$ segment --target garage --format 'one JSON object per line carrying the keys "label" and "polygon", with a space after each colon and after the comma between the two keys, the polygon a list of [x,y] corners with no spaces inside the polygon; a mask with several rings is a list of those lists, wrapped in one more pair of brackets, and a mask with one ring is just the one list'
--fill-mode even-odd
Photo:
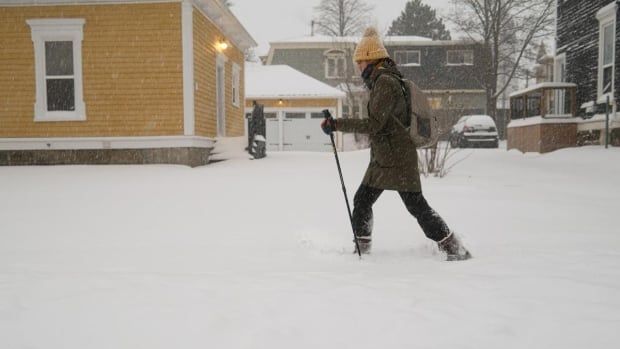
{"label": "garage", "polygon": [[[323,118],[322,110],[327,109],[337,118],[342,114],[342,100],[346,97],[345,93],[339,90],[300,72],[288,66],[279,65],[271,66],[253,65],[247,64],[246,69],[246,131],[247,129],[247,119],[251,116],[253,100],[263,105],[266,122],[267,151],[331,151],[331,140],[320,130],[320,124]],[[342,148],[342,137],[337,133],[336,140],[338,148]]]}

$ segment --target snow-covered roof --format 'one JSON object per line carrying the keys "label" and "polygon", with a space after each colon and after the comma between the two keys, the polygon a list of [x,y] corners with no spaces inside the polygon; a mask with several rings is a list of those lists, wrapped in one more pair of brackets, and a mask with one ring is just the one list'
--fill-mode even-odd
{"label": "snow-covered roof", "polygon": [[360,41],[360,37],[349,36],[341,37],[330,36],[320,35],[316,35],[312,36],[306,36],[290,38],[276,41],[272,42],[272,44],[281,43],[356,43]]}
{"label": "snow-covered roof", "polygon": [[574,83],[560,82],[544,82],[542,83],[536,84],[524,89],[517,91],[514,92],[510,94],[510,97],[513,97],[525,94],[541,88],[559,88],[574,87],[578,86]]}
{"label": "snow-covered roof", "polygon": [[[218,27],[231,42],[243,50],[251,47],[255,47],[258,45],[255,41],[228,7],[224,5],[218,0],[191,0],[195,6],[199,7]],[[127,3],[151,3],[155,1],[151,0],[132,0],[130,1],[124,0],[47,0],[0,0],[0,6],[9,5],[52,5],[56,4],[63,5],[102,4]]]}
{"label": "snow-covered roof", "polygon": [[[339,44],[357,44],[361,39],[361,37],[353,36],[338,37],[322,35],[316,35],[314,36],[309,36],[297,37],[270,42],[271,46],[317,45],[321,45],[338,43]],[[431,38],[418,36],[385,36],[383,39],[384,45],[388,46],[415,45],[433,46],[454,45],[472,44],[473,42],[466,40],[432,40]]]}
{"label": "snow-covered roof", "polygon": [[286,65],[272,65],[246,64],[245,71],[245,91],[246,99],[277,98],[302,99],[303,98],[343,98],[347,95],[344,92],[313,78]]}
{"label": "snow-covered roof", "polygon": [[431,38],[419,36],[386,36],[384,39],[384,44],[389,45],[393,45],[414,42],[429,42],[433,41]]}

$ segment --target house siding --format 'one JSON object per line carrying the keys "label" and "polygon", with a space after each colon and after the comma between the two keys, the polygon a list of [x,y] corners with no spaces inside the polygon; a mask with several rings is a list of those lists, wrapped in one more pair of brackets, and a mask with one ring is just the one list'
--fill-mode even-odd
{"label": "house siding", "polygon": [[[612,2],[608,0],[575,1],[559,0],[558,5],[557,34],[556,40],[558,49],[557,54],[566,53],[566,81],[577,83],[577,105],[578,109],[583,103],[597,100],[598,92],[598,68],[599,46],[599,22],[596,17],[598,10]],[[617,34],[620,17],[617,12],[616,19],[616,48],[615,71],[615,95],[616,103],[620,102],[620,42]]]}
{"label": "house siding", "polygon": [[[0,7],[0,137],[144,136],[183,135],[183,105],[181,27],[181,3],[150,3],[143,4],[85,5]],[[86,105],[86,121],[34,122],[35,85],[34,50],[30,29],[25,20],[37,18],[84,18],[82,53],[84,101]]]}
{"label": "house siding", "polygon": [[[218,28],[201,12],[194,8],[193,15],[193,24],[194,32],[193,36],[194,44],[195,113],[196,125],[195,131],[198,136],[215,137],[217,133],[216,100],[216,89],[215,85],[216,75],[216,63],[219,52],[216,45],[224,36]],[[244,135],[244,113],[243,109],[244,99],[244,52],[229,43],[229,47],[221,53],[227,57],[225,65],[225,102],[226,124],[226,136],[232,137]],[[240,97],[239,106],[233,105],[232,80],[233,62],[240,66]]]}
{"label": "house siding", "polygon": [[[399,66],[399,69],[405,77],[413,81],[423,90],[478,90],[482,88],[478,78],[483,75],[483,69],[480,60],[481,54],[479,46],[471,45],[455,45],[451,46],[388,46],[387,49],[391,57],[394,57],[395,51],[420,51],[420,66]],[[474,58],[473,65],[467,65],[451,66],[447,65],[447,50],[470,50],[474,52]]]}

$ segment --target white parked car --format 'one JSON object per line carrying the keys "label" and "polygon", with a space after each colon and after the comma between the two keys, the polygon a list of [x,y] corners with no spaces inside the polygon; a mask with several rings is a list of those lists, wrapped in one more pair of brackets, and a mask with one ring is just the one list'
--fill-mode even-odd
{"label": "white parked car", "polygon": [[451,146],[455,148],[460,147],[477,147],[482,146],[496,148],[498,147],[498,134],[496,125],[493,119],[487,115],[467,115],[460,118],[457,123],[452,128],[449,139]]}

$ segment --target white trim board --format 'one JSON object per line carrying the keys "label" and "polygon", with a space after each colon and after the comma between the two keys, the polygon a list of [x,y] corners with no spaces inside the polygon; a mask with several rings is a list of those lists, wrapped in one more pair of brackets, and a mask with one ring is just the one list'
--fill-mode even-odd
{"label": "white trim board", "polygon": [[68,137],[36,138],[0,138],[0,150],[48,150],[91,149],[139,149],[162,148],[213,148],[215,143],[213,139],[205,137],[193,136],[148,136],[144,137],[78,137],[72,138]]}
{"label": "white trim board", "polygon": [[184,124],[184,133],[187,137],[195,134],[195,93],[194,67],[193,32],[193,5],[191,1],[186,0],[182,2],[182,45],[183,67],[183,92]]}

